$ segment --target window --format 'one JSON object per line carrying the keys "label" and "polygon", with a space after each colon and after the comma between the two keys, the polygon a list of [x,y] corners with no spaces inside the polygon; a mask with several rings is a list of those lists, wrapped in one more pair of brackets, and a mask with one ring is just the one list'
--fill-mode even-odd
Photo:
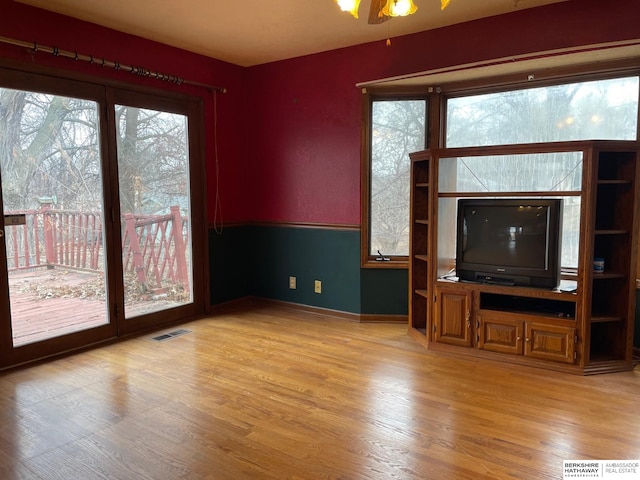
{"label": "window", "polygon": [[398,267],[400,263],[406,265],[409,249],[409,194],[410,168],[409,153],[426,149],[426,135],[428,104],[426,96],[388,97],[372,97],[366,102],[368,125],[366,139],[363,186],[362,257],[362,265],[389,266]]}
{"label": "window", "polygon": [[[555,76],[549,71],[547,80],[534,86],[529,83],[509,83],[512,79],[498,78],[446,85],[431,89],[439,93],[407,94],[374,92],[366,95],[363,102],[365,123],[363,136],[361,257],[363,267],[398,267],[407,265],[409,222],[409,153],[429,147],[466,147],[593,139],[638,140],[638,128],[640,79],[636,69],[623,62],[610,67],[618,70],[589,72],[573,70],[571,76]],[[564,254],[565,266],[575,264],[575,252],[567,250]],[[480,177],[487,177],[483,170],[493,163],[473,166],[473,172]],[[568,159],[567,175],[572,179],[580,169],[571,170],[573,159]],[[573,211],[581,207],[574,199],[570,199]]]}
{"label": "window", "polygon": [[462,147],[598,139],[621,140],[635,140],[637,135],[639,76],[632,76],[507,91],[478,95],[449,98],[447,102],[447,120],[446,147]]}
{"label": "window", "polygon": [[[636,75],[561,84],[467,96],[454,97],[447,100],[446,147],[462,147],[597,139],[620,140],[636,140],[638,131],[639,77]],[[565,190],[580,191],[581,160],[568,153],[558,153],[537,158],[530,158],[525,162],[510,158],[494,158],[476,157],[469,159],[459,159],[458,182],[473,184],[472,191],[517,191],[522,189],[514,181],[528,178],[524,190],[535,191],[541,188],[548,191]],[[580,196],[564,197],[562,260],[562,268],[577,269],[578,259]]]}

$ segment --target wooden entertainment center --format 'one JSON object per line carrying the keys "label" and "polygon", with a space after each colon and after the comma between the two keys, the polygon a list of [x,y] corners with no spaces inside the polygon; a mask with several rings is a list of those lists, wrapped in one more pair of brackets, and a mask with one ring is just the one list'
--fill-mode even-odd
{"label": "wooden entertainment center", "polygon": [[[409,290],[409,334],[430,349],[580,374],[592,374],[632,370],[638,228],[640,144],[628,141],[575,141],[553,143],[425,150],[411,154],[411,212]],[[459,198],[563,198],[565,223],[563,253],[563,270],[560,288],[552,290],[539,288],[458,281],[455,275],[456,203]],[[594,273],[594,258],[604,259],[604,272]],[[495,175],[504,175],[504,181],[498,181]]]}

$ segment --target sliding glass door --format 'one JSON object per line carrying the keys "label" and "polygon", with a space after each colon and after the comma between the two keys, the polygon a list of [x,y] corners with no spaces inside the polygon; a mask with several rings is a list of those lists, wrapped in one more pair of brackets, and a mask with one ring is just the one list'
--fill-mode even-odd
{"label": "sliding glass door", "polygon": [[104,204],[102,193],[101,158],[98,139],[98,104],[93,101],[48,94],[0,88],[0,102],[6,113],[0,119],[4,140],[0,146],[0,172],[4,221],[3,237],[9,285],[12,343],[15,347],[103,325],[108,323],[103,221]]}
{"label": "sliding glass door", "polygon": [[122,255],[125,317],[129,318],[193,303],[192,278],[191,218],[190,211],[188,122],[186,115],[117,104],[115,109],[117,140],[117,156],[121,221],[121,234],[123,241]]}
{"label": "sliding glass door", "polygon": [[133,332],[203,313],[205,304],[205,261],[193,262],[193,258],[206,258],[204,207],[204,163],[201,156],[201,107],[199,103],[181,98],[166,99],[143,93],[115,91],[111,95],[114,104],[109,108],[110,122],[113,126],[113,162],[117,171],[117,190],[121,257],[119,277],[122,292],[124,332]]}
{"label": "sliding glass door", "polygon": [[[0,368],[196,316],[205,311],[205,262],[192,263],[194,253],[204,259],[204,170],[200,154],[200,104],[187,97],[167,97],[56,79],[31,73],[4,71],[0,81],[0,198],[3,211],[0,233]],[[192,208],[194,196],[198,206]]]}
{"label": "sliding glass door", "polygon": [[102,88],[75,82],[61,84],[47,77],[15,72],[3,72],[0,88],[0,179],[3,216],[0,226],[0,293],[5,300],[0,305],[0,365],[17,363],[108,338],[116,335],[116,325],[110,311],[114,292],[108,285],[108,261],[114,250],[107,249],[109,226],[105,222],[104,175],[106,171],[102,146],[104,138],[101,117]]}

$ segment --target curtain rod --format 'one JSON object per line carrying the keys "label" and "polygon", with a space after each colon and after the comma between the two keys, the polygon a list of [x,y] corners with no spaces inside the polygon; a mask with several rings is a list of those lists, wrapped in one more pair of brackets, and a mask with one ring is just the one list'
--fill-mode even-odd
{"label": "curtain rod", "polygon": [[78,52],[62,50],[57,47],[52,47],[38,44],[37,42],[28,42],[0,36],[0,42],[16,46],[27,48],[35,52],[41,51],[47,53],[57,56],[68,58],[76,61],[80,60],[103,67],[107,67],[127,72],[140,77],[152,78],[157,80],[169,82],[178,85],[188,85],[203,88],[214,92],[227,93],[226,88],[183,79],[179,76],[166,74],[150,70],[143,67],[127,65],[116,61],[112,61],[90,55],[79,54]]}

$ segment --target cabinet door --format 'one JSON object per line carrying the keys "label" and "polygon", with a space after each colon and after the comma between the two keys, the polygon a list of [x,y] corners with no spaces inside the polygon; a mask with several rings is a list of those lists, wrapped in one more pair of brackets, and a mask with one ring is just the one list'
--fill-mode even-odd
{"label": "cabinet door", "polygon": [[478,323],[479,328],[478,337],[478,348],[490,351],[521,355],[523,354],[523,343],[524,321],[497,314],[481,314]]}
{"label": "cabinet door", "polygon": [[434,337],[435,341],[454,345],[472,347],[471,319],[471,292],[466,291],[442,290],[437,290],[436,313]]}
{"label": "cabinet door", "polygon": [[526,329],[525,355],[536,358],[561,362],[570,364],[574,363],[575,351],[575,328],[531,322],[526,322]]}

